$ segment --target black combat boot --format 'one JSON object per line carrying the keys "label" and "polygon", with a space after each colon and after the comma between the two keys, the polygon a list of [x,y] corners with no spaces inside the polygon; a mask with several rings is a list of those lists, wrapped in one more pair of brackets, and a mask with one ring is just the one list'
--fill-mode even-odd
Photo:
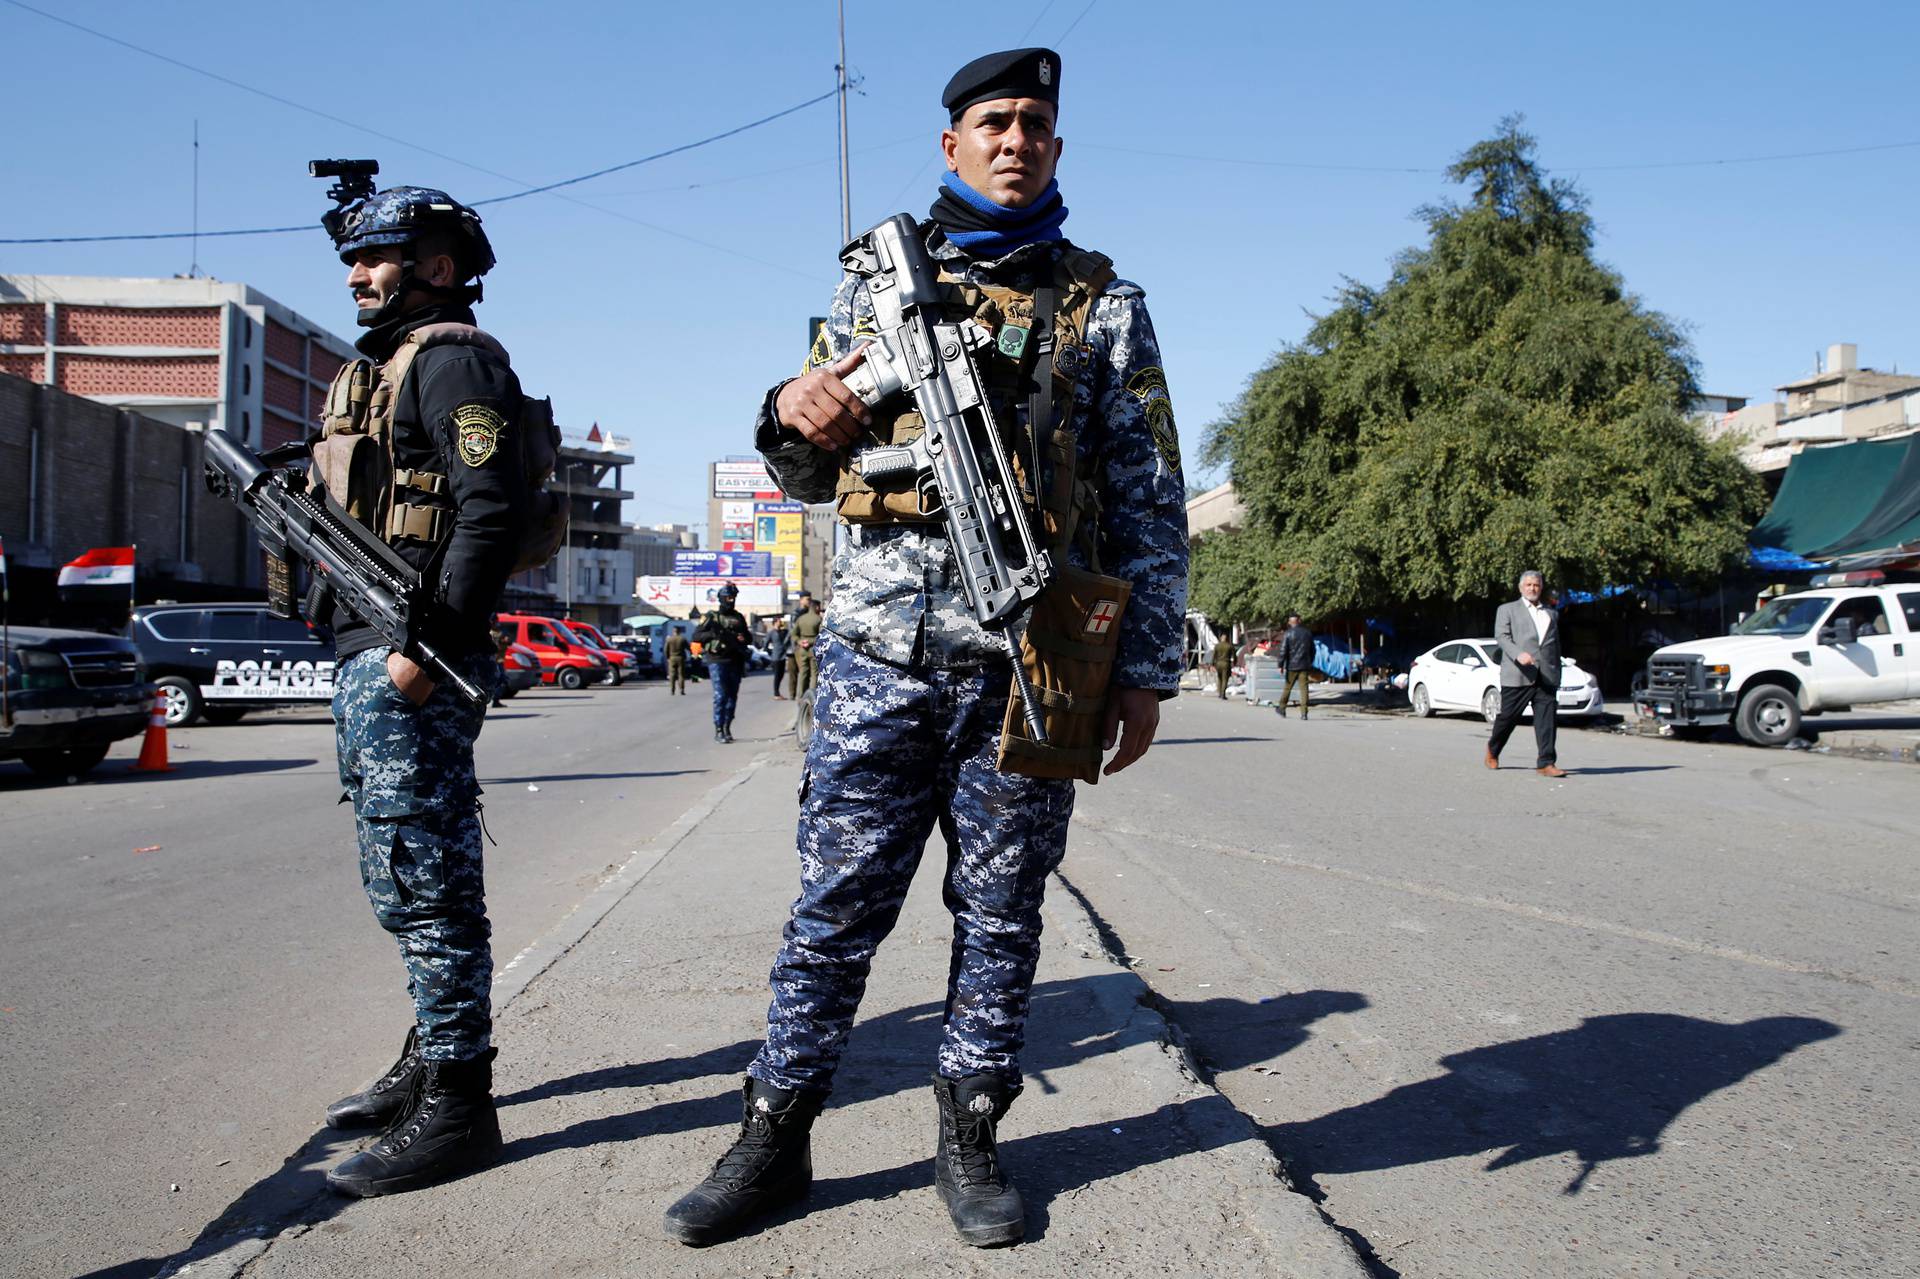
{"label": "black combat boot", "polygon": [[979,1247],[1016,1242],[1024,1237],[1023,1205],[1019,1193],[1000,1169],[996,1143],[996,1127],[1022,1089],[997,1076],[978,1075],[956,1081],[934,1077],[939,1111],[939,1138],[935,1161],[936,1187],[963,1242]]}
{"label": "black combat boot", "polygon": [[749,1077],[743,1089],[743,1121],[740,1134],[706,1179],[666,1210],[665,1229],[670,1238],[688,1245],[705,1246],[731,1237],[760,1215],[803,1198],[811,1186],[810,1128],[826,1098],[824,1092],[788,1091]]}
{"label": "black combat boot", "polygon": [[724,726],[715,726],[714,739],[717,743],[724,743],[727,741]]}
{"label": "black combat boot", "polygon": [[490,1165],[501,1150],[502,1141],[491,1091],[491,1065],[493,1049],[483,1057],[467,1062],[424,1061],[411,1096],[411,1105],[371,1148],[352,1157],[327,1173],[328,1184],[338,1192],[355,1197],[369,1197],[412,1190]]}
{"label": "black combat boot", "polygon": [[339,1100],[329,1106],[326,1113],[327,1123],[336,1129],[383,1128],[390,1125],[402,1112],[422,1066],[417,1046],[417,1027],[409,1029],[401,1054],[388,1071],[366,1089]]}
{"label": "black combat boot", "polygon": [[732,731],[732,719],[730,718],[724,724],[722,730],[724,743],[731,744],[735,741]]}

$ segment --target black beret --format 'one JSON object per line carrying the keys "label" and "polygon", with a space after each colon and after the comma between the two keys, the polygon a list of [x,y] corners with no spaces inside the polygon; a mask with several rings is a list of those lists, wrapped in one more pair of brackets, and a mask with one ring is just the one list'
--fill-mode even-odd
{"label": "black beret", "polygon": [[985,55],[966,64],[949,81],[942,95],[942,103],[951,115],[957,115],[976,103],[1004,98],[1029,98],[1047,101],[1058,107],[1061,63],[1058,53],[1046,48],[1024,48]]}

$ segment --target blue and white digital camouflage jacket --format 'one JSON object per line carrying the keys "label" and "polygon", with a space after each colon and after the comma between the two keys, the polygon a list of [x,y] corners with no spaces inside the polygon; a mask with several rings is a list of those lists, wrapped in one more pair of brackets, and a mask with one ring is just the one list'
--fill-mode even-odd
{"label": "blue and white digital camouflage jacket", "polygon": [[[1087,319],[1084,352],[1061,356],[1061,369],[1074,371],[1079,475],[1100,477],[1103,494],[1096,537],[1100,571],[1132,582],[1113,673],[1114,685],[1173,694],[1182,671],[1188,559],[1184,485],[1177,434],[1156,339],[1140,286],[1115,279],[1097,299]],[[869,656],[900,665],[918,663],[937,668],[969,667],[1006,659],[1003,643],[978,625],[966,601],[949,542],[939,525],[855,524],[833,566],[832,593],[824,625],[831,634]],[[762,402],[755,429],[755,444],[788,498],[812,504],[834,500],[839,456],[815,446],[774,419],[775,385]],[[947,272],[981,283],[1029,290],[1066,249],[1062,241],[1031,245],[992,262],[974,260],[935,231],[928,246]],[[856,329],[872,332],[874,312],[863,280],[848,274],[835,293],[822,342],[810,353],[809,369],[832,363],[853,349]],[[1027,405],[1017,406],[1024,436]],[[1078,549],[1069,549],[1068,561],[1079,564]]]}

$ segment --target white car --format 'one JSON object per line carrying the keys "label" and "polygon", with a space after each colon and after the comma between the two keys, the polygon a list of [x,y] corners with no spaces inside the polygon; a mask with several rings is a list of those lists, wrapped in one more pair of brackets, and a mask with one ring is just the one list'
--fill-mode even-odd
{"label": "white car", "polygon": [[[1445,710],[1476,711],[1491,723],[1500,709],[1500,648],[1493,638],[1478,638],[1444,642],[1416,658],[1409,670],[1407,688],[1413,713],[1421,718]],[[1604,710],[1604,700],[1596,680],[1571,658],[1563,658],[1558,700],[1559,716],[1576,717],[1598,714]],[[1522,717],[1531,716],[1530,705]]]}

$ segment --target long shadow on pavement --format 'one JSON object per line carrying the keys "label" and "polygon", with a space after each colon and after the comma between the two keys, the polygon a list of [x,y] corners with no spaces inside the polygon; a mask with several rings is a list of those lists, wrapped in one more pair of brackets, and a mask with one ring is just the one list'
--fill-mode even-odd
{"label": "long shadow on pavement", "polygon": [[[316,759],[241,759],[226,761],[182,759],[176,755],[172,759],[172,774],[137,773],[115,761],[109,761],[92,771],[79,776],[76,785],[113,785],[142,783],[150,780],[186,777],[215,778],[303,768],[319,763]],[[45,778],[26,772],[0,769],[0,790],[58,788],[68,784],[65,778]]]}
{"label": "long shadow on pavement", "polygon": [[[1160,1161],[1229,1144],[1248,1135],[1246,1123],[1223,1097],[1213,1093],[1131,1118],[1105,1120],[1009,1141],[1004,1148],[1029,1203],[1030,1238],[1045,1235],[1048,1204],[1063,1193]],[[501,1108],[610,1090],[668,1085],[716,1077],[726,1084],[714,1094],[666,1101],[507,1142],[498,1164],[650,1136],[729,1126],[739,1120],[741,1076],[760,1044],[756,1038],[669,1059],[602,1068],[553,1079],[496,1098]],[[178,1252],[98,1269],[79,1279],[144,1279],[248,1236],[327,1221],[354,1202],[329,1191],[323,1173],[366,1136],[321,1129],[273,1174],[249,1188]],[[858,1140],[857,1119],[831,1111],[895,1094],[925,1092],[929,1142],[934,1114],[930,1079],[942,1032],[943,1004],[930,1002],[861,1022],[852,1033],[831,1107],[816,1129],[822,1140]],[[1036,985],[1030,1021],[1033,1033],[1023,1060],[1030,1088],[1058,1091],[1052,1075],[1088,1059],[1146,1042],[1152,1022],[1132,1022],[1090,1037],[1083,1033],[1118,992],[1131,1002],[1139,988],[1133,975],[1115,972]],[[1282,1054],[1305,1040],[1307,1023],[1330,1013],[1366,1006],[1358,993],[1313,991],[1253,1003],[1222,998],[1169,1008],[1244,1026],[1231,1060],[1261,1061]],[[930,1184],[931,1147],[886,1171],[820,1182],[806,1203],[757,1224],[756,1232],[818,1208],[891,1195]],[[704,1168],[688,1170],[690,1183]]]}
{"label": "long shadow on pavement", "polygon": [[1266,1126],[1266,1132],[1299,1184],[1317,1197],[1319,1175],[1370,1171],[1496,1151],[1485,1172],[1560,1154],[1573,1154],[1582,1165],[1562,1193],[1577,1194],[1601,1162],[1657,1153],[1665,1127],[1695,1103],[1781,1060],[1798,1048],[1843,1033],[1838,1025],[1810,1017],[1774,1016],[1735,1024],[1660,1012],[1588,1017],[1579,1027],[1461,1052],[1439,1060],[1448,1073],[1397,1088],[1382,1097],[1308,1121]]}

